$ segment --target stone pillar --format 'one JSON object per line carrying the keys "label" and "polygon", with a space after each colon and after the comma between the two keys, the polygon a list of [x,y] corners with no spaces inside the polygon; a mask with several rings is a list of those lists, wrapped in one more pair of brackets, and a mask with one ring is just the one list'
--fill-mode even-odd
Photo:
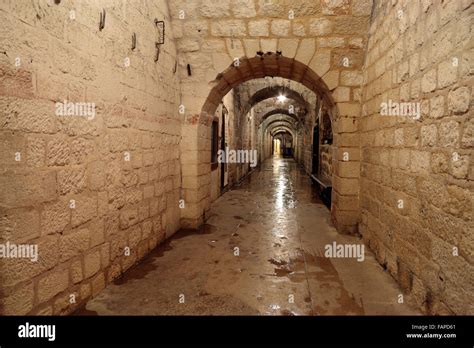
{"label": "stone pillar", "polygon": [[210,209],[210,180],[211,132],[210,125],[199,123],[188,123],[183,126],[183,135],[181,143],[181,160],[183,184],[182,187],[182,198],[186,202],[181,214],[181,225],[185,228],[197,228],[204,223],[206,211]]}
{"label": "stone pillar", "polygon": [[334,129],[335,135],[335,140],[333,158],[333,177],[332,200],[331,214],[334,225],[340,233],[344,233],[353,234],[358,232],[358,225],[360,214],[359,200],[360,156],[360,138],[357,132],[357,119],[351,115],[357,114],[359,109],[359,104],[350,104],[351,108],[344,107],[340,108],[342,115],[336,120]]}

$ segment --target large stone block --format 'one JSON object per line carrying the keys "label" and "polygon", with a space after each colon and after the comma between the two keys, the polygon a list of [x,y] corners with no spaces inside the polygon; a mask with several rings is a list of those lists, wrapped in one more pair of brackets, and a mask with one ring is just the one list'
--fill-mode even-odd
{"label": "large stone block", "polygon": [[246,27],[244,22],[240,20],[227,20],[229,21],[221,20],[213,21],[211,25],[211,32],[213,36],[222,37],[242,36],[246,36]]}
{"label": "large stone block", "polygon": [[461,87],[449,92],[448,99],[448,107],[449,111],[458,114],[466,112],[469,108],[471,95],[468,87]]}
{"label": "large stone block", "polygon": [[341,177],[344,178],[359,178],[360,174],[360,163],[358,162],[338,162],[337,166],[336,167],[336,174]]}
{"label": "large stone block", "polygon": [[352,0],[352,14],[356,16],[370,16],[372,10],[373,2],[372,0]]}
{"label": "large stone block", "polygon": [[333,29],[333,23],[330,19],[324,18],[314,18],[316,19],[311,19],[309,23],[309,31],[311,35],[318,36],[323,36],[331,34]]}
{"label": "large stone block", "polygon": [[39,171],[32,174],[23,175],[5,174],[0,176],[0,201],[4,206],[14,207],[29,206],[33,204],[37,204],[43,202],[49,202],[57,198],[56,179],[56,174],[52,171]]}
{"label": "large stone block", "polygon": [[58,245],[58,238],[54,236],[43,238],[33,244],[38,246],[38,260],[36,261],[29,258],[4,258],[0,259],[0,267],[2,270],[2,281],[0,284],[0,288],[12,286],[26,280],[31,279],[55,266],[59,262]]}
{"label": "large stone block", "polygon": [[81,167],[76,168],[69,168],[60,170],[57,175],[58,187],[59,193],[63,195],[69,193],[78,193],[84,190],[87,186],[87,184],[85,168]]}
{"label": "large stone block", "polygon": [[256,15],[255,5],[254,0],[234,0],[232,3],[232,11],[235,17],[238,18],[248,18],[255,17]]}
{"label": "large stone block", "polygon": [[297,41],[293,39],[280,39],[278,43],[278,50],[280,50],[285,57],[294,58],[296,54],[298,46],[298,41]]}
{"label": "large stone block", "polygon": [[457,77],[457,65],[452,63],[454,62],[450,58],[450,60],[440,63],[438,67],[438,88],[444,88],[452,84],[456,81]]}
{"label": "large stone block", "polygon": [[36,167],[41,167],[44,165],[46,156],[46,142],[42,139],[34,135],[29,137],[28,136],[26,156],[27,154],[27,162],[29,166]]}
{"label": "large stone block", "polygon": [[47,164],[51,166],[60,166],[68,164],[70,160],[69,155],[70,157],[70,150],[68,142],[62,139],[55,139],[48,142],[47,147]]}
{"label": "large stone block", "polygon": [[263,20],[258,20],[250,21],[248,24],[249,31],[249,35],[255,37],[265,37],[269,36],[269,21],[265,19],[261,19]]}
{"label": "large stone block", "polygon": [[368,32],[369,22],[368,17],[356,17],[352,16],[350,17],[340,16],[336,16],[334,19],[333,33],[339,35],[353,35],[357,34],[360,35],[364,35]]}
{"label": "large stone block", "polygon": [[0,118],[4,129],[28,132],[38,133],[55,134],[58,130],[58,118],[55,114],[55,106],[53,102],[37,101],[25,99],[19,99],[8,97],[0,97]]}
{"label": "large stone block", "polygon": [[15,316],[28,314],[33,308],[34,300],[34,289],[33,284],[34,283],[30,282],[18,289],[10,295],[2,299],[2,304],[0,312],[1,315],[15,315]]}
{"label": "large stone block", "polygon": [[90,245],[90,233],[87,227],[79,230],[71,232],[67,234],[60,237],[59,241],[59,245],[60,261],[66,261],[72,258],[81,254],[85,251],[89,249]]}
{"label": "large stone block", "polygon": [[102,161],[95,161],[90,163],[87,167],[87,173],[88,185],[91,190],[100,190],[105,187],[106,169],[106,164]]}
{"label": "large stone block", "polygon": [[421,145],[424,146],[435,146],[437,142],[437,128],[435,124],[433,124],[426,126],[422,126],[420,131],[421,137]]}
{"label": "large stone block", "polygon": [[443,117],[445,114],[445,100],[444,96],[440,96],[432,97],[430,100],[430,110],[429,117],[437,119]]}
{"label": "large stone block", "polygon": [[78,259],[71,263],[70,269],[71,279],[74,285],[82,281],[83,279],[83,271],[81,259]]}
{"label": "large stone block", "polygon": [[437,70],[433,69],[423,75],[421,82],[421,87],[423,92],[426,93],[434,91],[436,89],[437,81],[436,75],[436,71]]}
{"label": "large stone block", "polygon": [[281,18],[285,16],[286,15],[285,10],[284,4],[276,1],[258,0],[258,12],[261,16],[268,17],[276,17]]}
{"label": "large stone block", "polygon": [[74,227],[78,226],[90,220],[97,215],[97,197],[93,196],[79,196],[75,201],[75,208],[71,210],[72,215],[71,216],[71,226]]}
{"label": "large stone block", "polygon": [[449,122],[444,122],[440,124],[439,129],[439,145],[445,147],[455,147],[459,145],[460,130],[459,123],[455,121],[447,121]]}
{"label": "large stone block", "polygon": [[339,15],[348,14],[350,7],[350,0],[322,0],[321,4],[322,6],[322,10],[323,14],[330,15]]}
{"label": "large stone block", "polygon": [[84,256],[84,278],[89,278],[94,275],[100,270],[101,266],[101,260],[100,249],[95,248],[95,250],[88,253]]}
{"label": "large stone block", "polygon": [[0,238],[11,242],[12,243],[20,243],[39,236],[40,232],[40,215],[37,210],[29,208],[24,208],[22,209],[17,209],[1,211],[0,218]]}
{"label": "large stone block", "polygon": [[271,25],[271,30],[272,34],[281,37],[285,37],[289,35],[290,27],[290,21],[288,20],[272,20]]}

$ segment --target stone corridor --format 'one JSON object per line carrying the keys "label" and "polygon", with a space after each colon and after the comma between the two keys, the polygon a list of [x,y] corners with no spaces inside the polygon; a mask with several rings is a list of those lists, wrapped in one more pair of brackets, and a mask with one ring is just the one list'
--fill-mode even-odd
{"label": "stone corridor", "polygon": [[355,237],[339,235],[331,224],[329,211],[312,192],[310,179],[297,165],[294,160],[275,156],[264,163],[261,169],[255,171],[236,188],[224,194],[212,204],[207,223],[198,231],[181,230],[105,290],[74,314],[79,315],[411,315],[419,312],[408,305],[398,303],[399,287],[376,261],[369,250],[365,255],[365,262],[358,262],[356,258],[331,259],[324,256],[324,246],[335,241],[339,244],[361,244],[361,240]]}

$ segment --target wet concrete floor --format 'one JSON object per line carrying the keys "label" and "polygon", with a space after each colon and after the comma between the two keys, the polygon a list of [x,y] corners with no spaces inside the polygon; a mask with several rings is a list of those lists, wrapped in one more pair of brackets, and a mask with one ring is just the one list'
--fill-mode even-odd
{"label": "wet concrete floor", "polygon": [[419,314],[408,303],[398,304],[398,295],[403,293],[396,283],[375,260],[370,251],[365,247],[364,261],[360,262],[355,258],[325,258],[325,246],[329,244],[363,244],[357,237],[340,235],[331,224],[329,211],[313,193],[310,180],[293,160],[274,157],[267,161],[238,187],[226,193],[213,203],[206,225],[199,231],[179,231],[139,264],[124,274],[122,278],[110,285],[76,314],[81,315],[400,315]]}

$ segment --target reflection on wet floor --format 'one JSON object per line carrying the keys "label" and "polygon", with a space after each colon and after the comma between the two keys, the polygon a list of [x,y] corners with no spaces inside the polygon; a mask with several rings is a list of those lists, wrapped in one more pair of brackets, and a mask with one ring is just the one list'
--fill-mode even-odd
{"label": "reflection on wet floor", "polygon": [[331,225],[329,211],[313,193],[309,178],[292,159],[273,158],[267,161],[238,187],[226,193],[213,203],[206,223],[199,231],[181,230],[157,248],[141,262],[108,287],[76,314],[83,315],[333,315],[393,315],[418,313],[406,304],[399,304],[397,300],[401,290],[367,250],[363,263],[351,258],[332,259],[324,257],[324,246],[333,242],[359,244],[363,242],[355,237],[339,235]]}

